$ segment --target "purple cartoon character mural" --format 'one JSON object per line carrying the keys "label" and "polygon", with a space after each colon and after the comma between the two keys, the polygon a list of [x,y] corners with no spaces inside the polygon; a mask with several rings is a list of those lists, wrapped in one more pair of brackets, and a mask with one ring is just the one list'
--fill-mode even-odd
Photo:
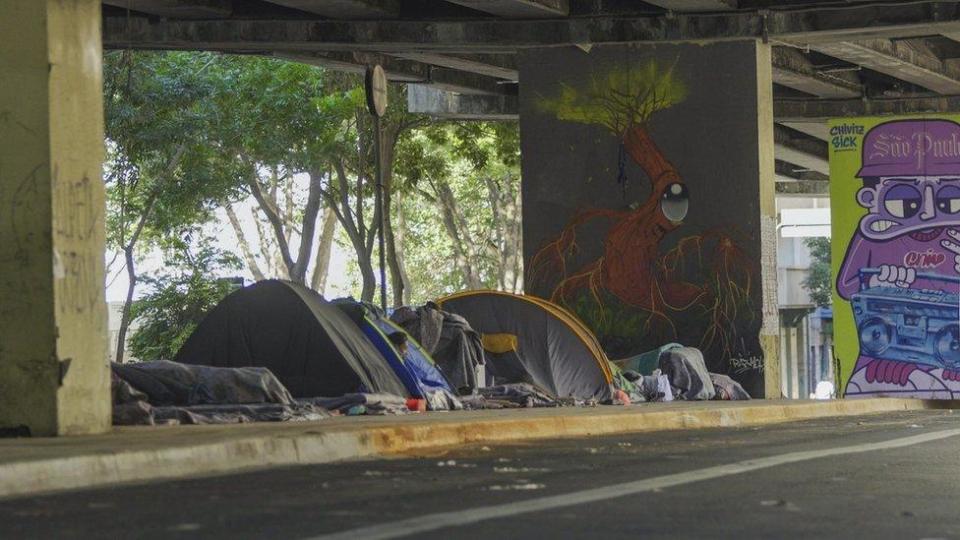
{"label": "purple cartoon character mural", "polygon": [[852,305],[859,341],[859,356],[845,390],[848,397],[885,395],[937,399],[960,398],[960,214],[960,124],[946,120],[891,121],[874,127],[864,138],[859,177],[864,184],[857,194],[857,203],[868,210],[853,236],[838,274],[837,292]]}

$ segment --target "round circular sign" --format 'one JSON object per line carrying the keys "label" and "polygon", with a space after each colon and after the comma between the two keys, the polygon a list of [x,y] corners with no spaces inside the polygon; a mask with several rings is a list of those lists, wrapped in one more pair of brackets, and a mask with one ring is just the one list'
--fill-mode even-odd
{"label": "round circular sign", "polygon": [[380,64],[367,68],[365,80],[365,88],[367,103],[370,113],[378,117],[382,117],[386,111],[388,95],[387,88],[387,78]]}

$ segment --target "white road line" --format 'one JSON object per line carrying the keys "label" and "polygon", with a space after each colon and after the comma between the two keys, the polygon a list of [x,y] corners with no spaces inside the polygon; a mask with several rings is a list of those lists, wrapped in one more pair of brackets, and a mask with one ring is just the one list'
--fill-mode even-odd
{"label": "white road line", "polygon": [[377,540],[398,538],[445,528],[464,526],[482,521],[596,502],[697,482],[788,464],[834,456],[901,448],[960,435],[960,429],[933,432],[880,442],[826,449],[790,453],[748,460],[690,471],[570,493],[501,504],[426,515],[339,532],[312,537],[304,540],[354,540],[358,539]]}

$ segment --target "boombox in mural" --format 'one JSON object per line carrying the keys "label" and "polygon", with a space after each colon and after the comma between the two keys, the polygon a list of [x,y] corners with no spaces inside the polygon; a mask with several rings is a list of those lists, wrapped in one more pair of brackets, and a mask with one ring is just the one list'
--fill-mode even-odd
{"label": "boombox in mural", "polygon": [[891,395],[938,399],[960,398],[960,194],[960,124],[948,119],[902,120],[881,123],[866,132],[862,144],[860,169],[855,176],[863,183],[856,194],[856,203],[867,211],[853,233],[838,272],[837,294],[850,303],[860,351],[847,381],[846,397]]}

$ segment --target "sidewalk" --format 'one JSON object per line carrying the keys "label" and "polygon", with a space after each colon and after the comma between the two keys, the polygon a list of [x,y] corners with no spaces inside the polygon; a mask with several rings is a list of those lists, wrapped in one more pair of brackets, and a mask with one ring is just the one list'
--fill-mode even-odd
{"label": "sidewalk", "polygon": [[889,399],[827,401],[677,402],[618,407],[531,409],[487,411],[444,412],[378,417],[338,417],[316,422],[117,428],[110,434],[95,436],[31,439],[0,439],[0,497],[112,484],[225,473],[276,466],[326,463],[340,460],[392,456],[473,443],[491,443],[565,437],[584,437],[632,432],[760,425],[807,419],[909,410],[952,408],[953,402]]}

